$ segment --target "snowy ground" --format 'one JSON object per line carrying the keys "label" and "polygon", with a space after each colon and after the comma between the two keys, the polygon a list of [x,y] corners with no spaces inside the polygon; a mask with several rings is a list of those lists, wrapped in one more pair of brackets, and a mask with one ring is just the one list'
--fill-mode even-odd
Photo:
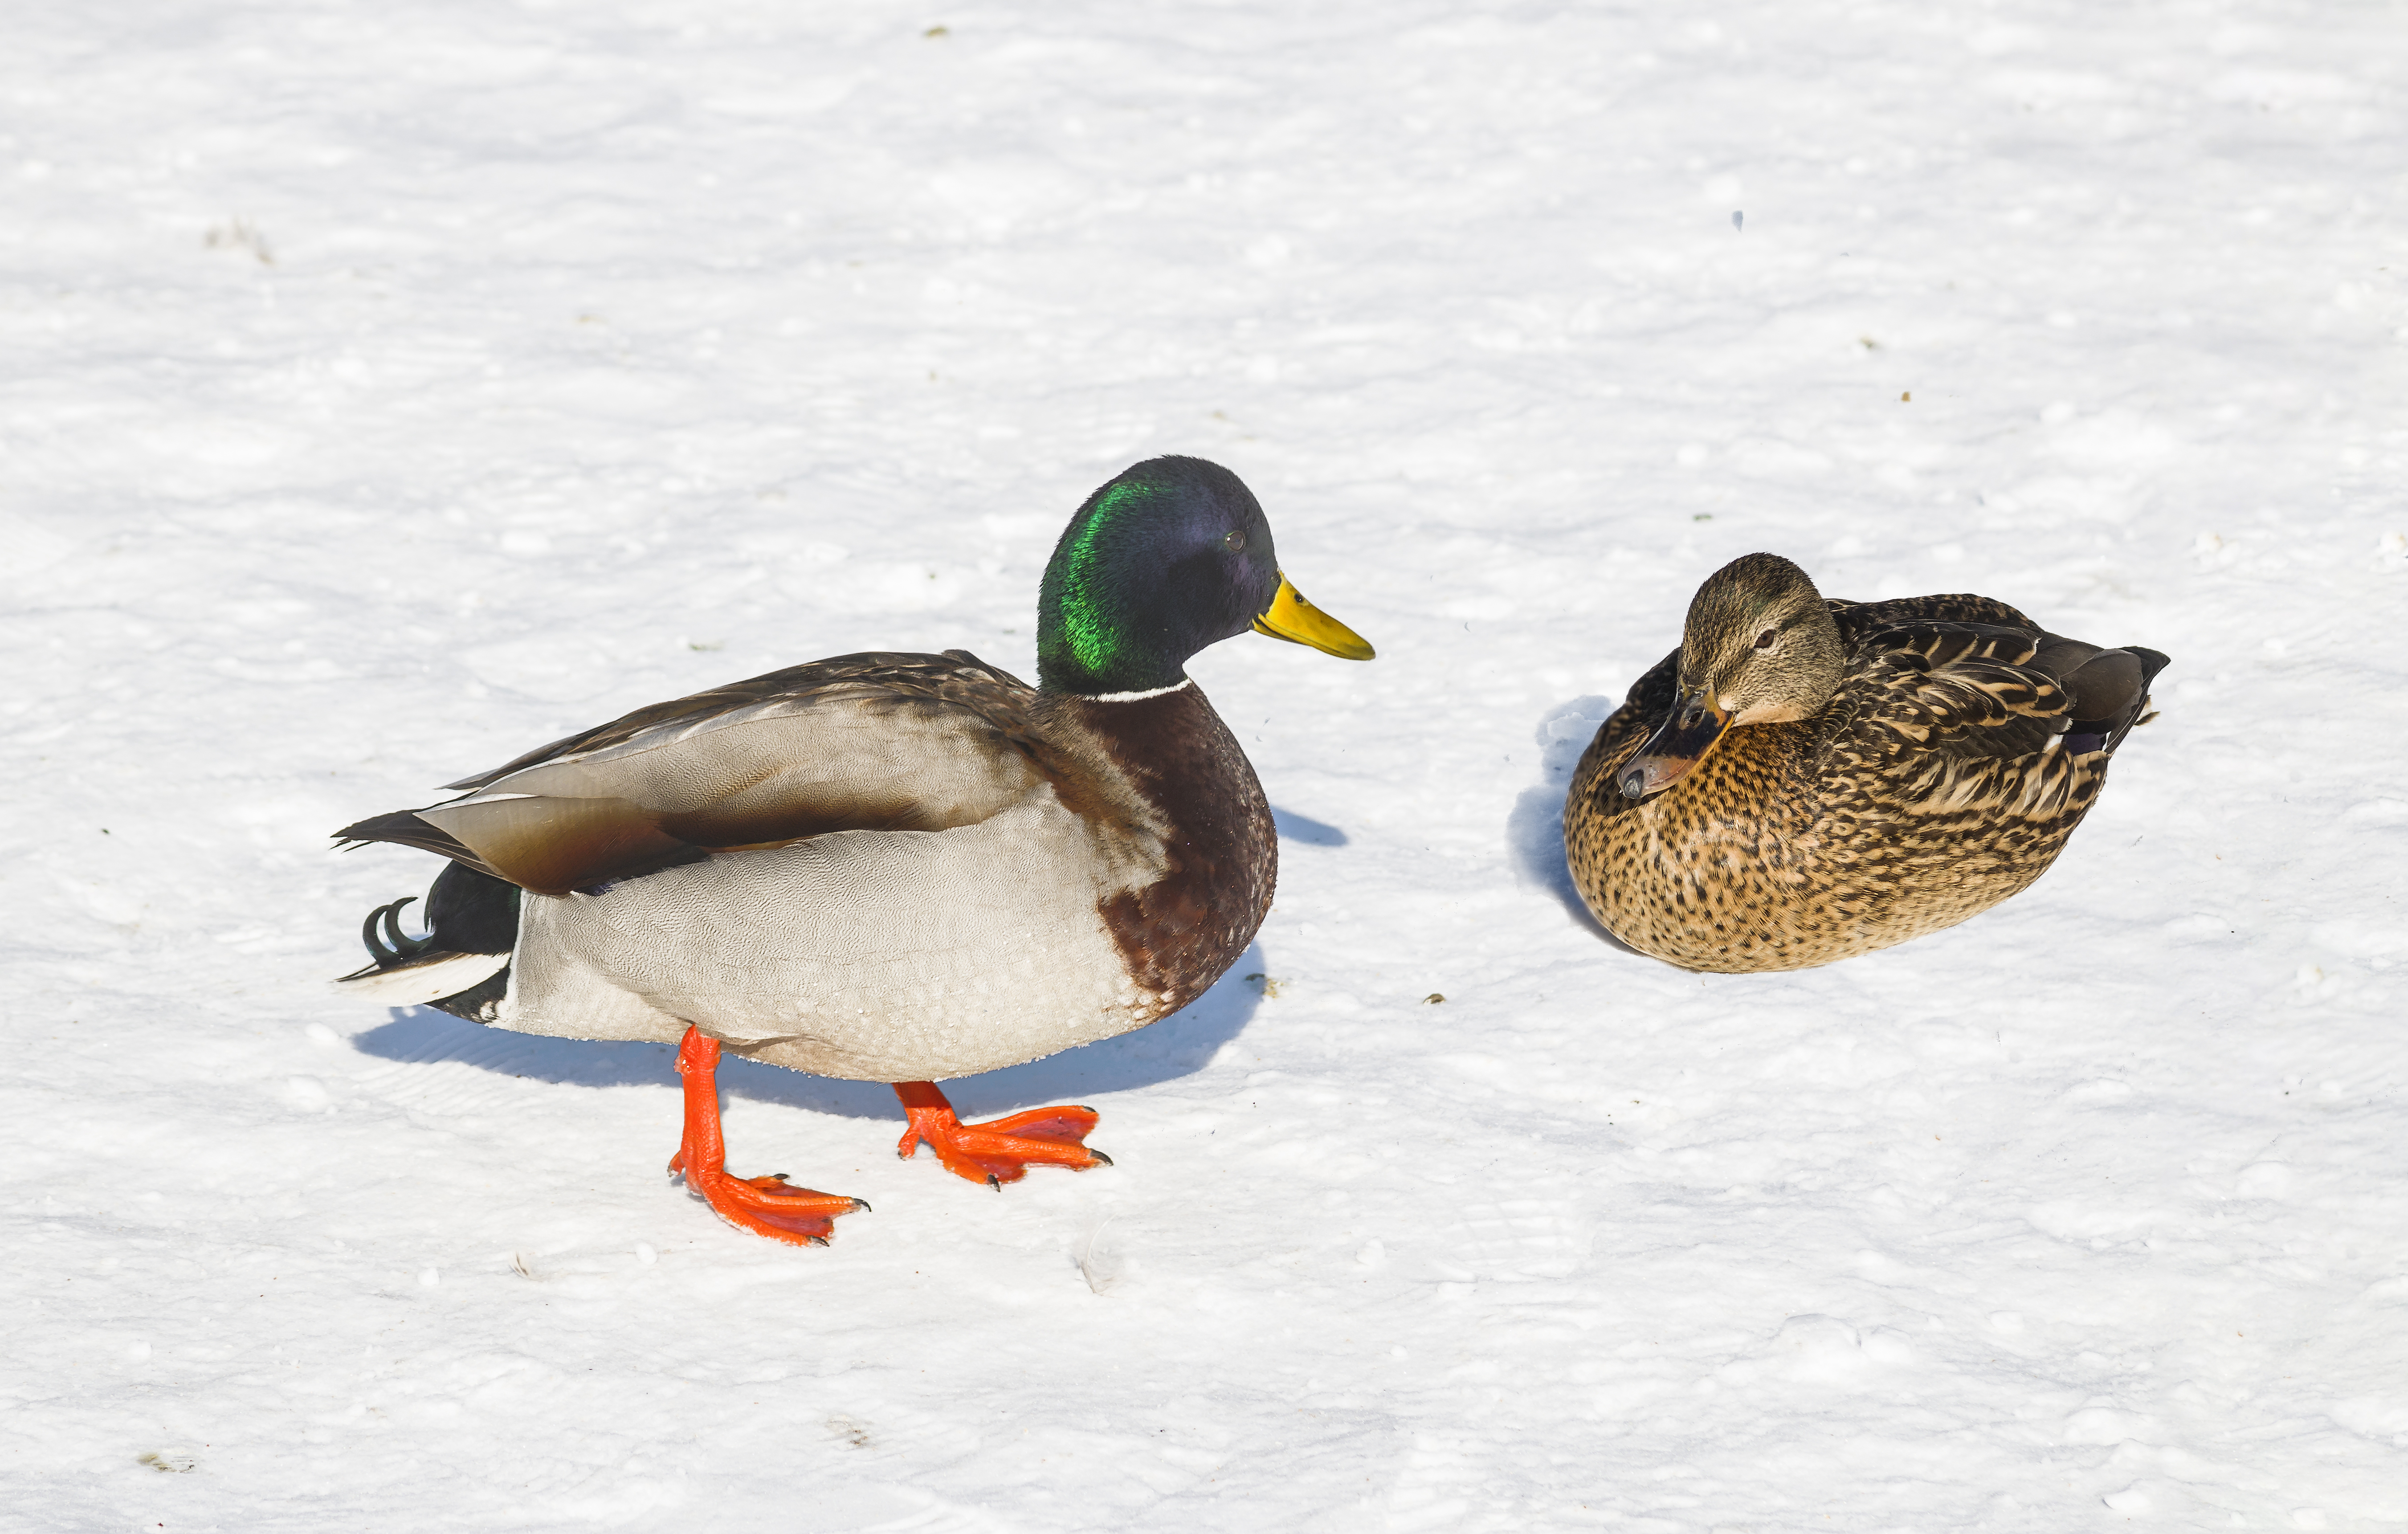
{"label": "snowy ground", "polygon": [[[1852,1530],[2391,1527],[2408,1522],[2407,772],[2408,18],[2396,4],[1481,6],[408,5],[128,3],[12,14],[0,61],[0,924],[13,1069],[0,1091],[0,1527],[11,1529]],[[1084,1099],[1117,1168],[987,1192],[890,1154],[901,1120],[885,1090],[738,1064],[724,1073],[735,1164],[871,1198],[824,1252],[738,1235],[663,1175],[681,1111],[666,1051],[498,1035],[428,1011],[364,1014],[326,992],[369,905],[424,888],[429,858],[326,850],[330,829],[632,706],[824,653],[962,646],[1025,673],[1036,577],[1068,511],[1129,460],[1171,450],[1227,462],[1262,495],[1297,583],[1382,648],[1371,667],[1244,639],[1197,663],[1286,821],[1281,898],[1254,954],[1188,1014],[1129,1038],[961,1084],[966,1112]],[[1758,547],[1796,556],[1836,595],[1979,589],[2078,636],[2170,652],[2159,704],[2058,867],[2024,897],[1954,932],[1825,971],[1700,980],[1609,946],[1570,900],[1551,838],[1570,761],[1719,562]]]}

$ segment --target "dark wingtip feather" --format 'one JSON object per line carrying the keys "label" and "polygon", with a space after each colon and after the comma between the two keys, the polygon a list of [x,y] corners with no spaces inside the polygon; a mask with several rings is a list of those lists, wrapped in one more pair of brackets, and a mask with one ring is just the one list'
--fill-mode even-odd
{"label": "dark wingtip feather", "polygon": [[464,843],[412,811],[395,811],[357,822],[332,834],[344,846],[372,842],[393,843],[424,851],[481,870],[487,869],[482,860]]}
{"label": "dark wingtip feather", "polygon": [[2112,716],[2103,719],[2077,721],[2074,727],[2094,729],[2101,738],[2100,747],[2112,754],[2134,728],[2157,717],[2151,706],[2150,688],[2155,677],[2172,663],[2169,655],[2144,647],[2128,645],[2109,653],[2126,657],[2138,667],[2138,680],[2131,685],[2128,704]]}

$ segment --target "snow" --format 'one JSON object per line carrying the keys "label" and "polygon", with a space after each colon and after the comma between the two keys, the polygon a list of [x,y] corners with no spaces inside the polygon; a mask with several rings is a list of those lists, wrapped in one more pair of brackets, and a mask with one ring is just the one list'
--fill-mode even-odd
{"label": "snow", "polygon": [[[0,1088],[0,1527],[31,1529],[1628,1530],[2367,1528],[2408,1524],[2408,1063],[2402,1049],[2408,612],[2408,41],[2396,8],[2214,3],[1170,6],[130,3],[15,14],[0,65],[0,947],[14,1068]],[[1165,451],[1226,462],[1261,494],[1297,586],[1382,649],[1368,667],[1240,639],[1194,667],[1251,752],[1287,831],[1279,903],[1254,951],[1189,1012],[1136,1035],[959,1084],[965,1114],[1085,1100],[1116,1167],[988,1192],[889,1153],[902,1122],[889,1092],[738,1063],[724,1071],[732,1164],[871,1199],[820,1252],[737,1234],[665,1176],[681,1109],[666,1049],[531,1039],[331,996],[369,907],[424,888],[432,860],[389,848],[336,856],[326,833],[627,708],[824,653],[961,646],[1026,674],[1036,578],[1068,511],[1128,461]],[[1826,970],[1701,979],[1612,947],[1578,912],[1551,838],[1570,762],[1719,563],[1759,547],[1799,558],[1833,595],[1980,590],[2093,641],[2149,643],[2175,658],[2089,822],[2033,890],[1956,930]]]}

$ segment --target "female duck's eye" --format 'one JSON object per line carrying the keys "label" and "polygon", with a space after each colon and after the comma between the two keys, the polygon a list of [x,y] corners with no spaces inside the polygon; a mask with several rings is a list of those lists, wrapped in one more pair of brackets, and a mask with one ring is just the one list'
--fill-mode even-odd
{"label": "female duck's eye", "polygon": [[1227,549],[1232,552],[1241,551],[1245,545],[1245,535],[1243,529],[1233,529],[1226,534],[1223,541]]}
{"label": "female duck's eye", "polygon": [[1768,628],[1760,633],[1754,641],[1754,648],[1759,651],[1768,651],[1772,648],[1777,638],[1778,631],[1774,628]]}

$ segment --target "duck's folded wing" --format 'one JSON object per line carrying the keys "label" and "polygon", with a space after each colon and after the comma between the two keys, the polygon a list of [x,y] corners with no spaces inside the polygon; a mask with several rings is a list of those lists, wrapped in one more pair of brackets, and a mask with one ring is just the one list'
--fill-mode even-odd
{"label": "duck's folded wing", "polygon": [[811,664],[638,711],[457,785],[472,792],[441,805],[363,822],[337,835],[421,846],[543,894],[588,889],[709,855],[847,830],[939,830],[982,822],[1046,781],[1026,721],[1031,690],[1010,677],[956,651],[944,656],[872,653]]}
{"label": "duck's folded wing", "polygon": [[2168,662],[2158,652],[2138,647],[2108,648],[2026,627],[1976,623],[1933,622],[1895,625],[1865,635],[1847,685],[1859,693],[1861,713],[1912,746],[1958,759],[2016,758],[2057,749],[2071,754],[2113,750],[2147,708],[2149,680]]}
{"label": "duck's folded wing", "polygon": [[1895,625],[1865,635],[1856,645],[1856,661],[1842,686],[1854,695],[1859,722],[1910,749],[1956,759],[2021,757],[2043,751],[2069,727],[2069,695],[2057,679],[2039,664],[2043,636],[2000,624],[1929,622]]}

